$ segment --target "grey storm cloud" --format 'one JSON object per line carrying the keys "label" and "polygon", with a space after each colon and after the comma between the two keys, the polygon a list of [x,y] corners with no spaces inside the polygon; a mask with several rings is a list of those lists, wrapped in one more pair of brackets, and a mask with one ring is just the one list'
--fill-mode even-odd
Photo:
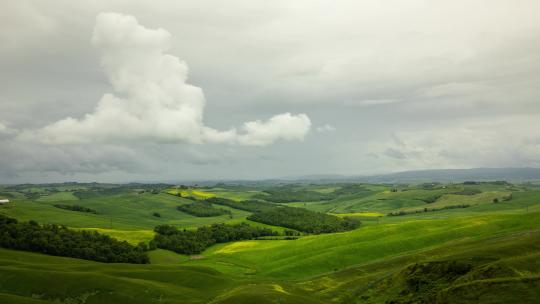
{"label": "grey storm cloud", "polygon": [[[410,169],[521,166],[538,166],[540,118],[540,17],[540,2],[525,0],[518,5],[508,0],[436,1],[243,1],[235,0],[222,4],[211,1],[103,1],[20,1],[1,3],[0,16],[0,182],[78,179],[119,181],[130,180],[166,180],[200,178],[258,178],[325,173],[366,174]],[[103,12],[119,12],[112,16]]]}

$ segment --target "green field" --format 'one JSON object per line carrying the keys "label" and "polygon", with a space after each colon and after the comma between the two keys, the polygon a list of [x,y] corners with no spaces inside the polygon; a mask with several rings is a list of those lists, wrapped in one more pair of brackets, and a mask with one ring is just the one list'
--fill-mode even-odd
{"label": "green field", "polygon": [[[158,194],[128,192],[115,195],[76,200],[77,204],[98,211],[98,214],[81,213],[59,209],[53,206],[57,201],[28,200],[28,199],[17,200],[12,204],[2,207],[2,213],[15,218],[25,220],[35,220],[41,223],[53,223],[62,224],[72,227],[129,230],[151,230],[156,226],[162,224],[170,224],[185,228],[191,228],[218,222],[226,222],[231,220],[229,215],[206,218],[196,217],[176,210],[177,205],[192,203],[189,200],[163,193]],[[220,208],[232,210],[232,220],[245,218],[250,213],[225,207]],[[161,217],[153,217],[153,212],[159,213]],[[60,202],[69,204],[74,202],[61,200]]]}
{"label": "green field", "polygon": [[[450,184],[427,189],[422,185],[394,187],[390,185],[362,185],[356,193],[346,193],[328,201],[287,203],[286,205],[333,214],[340,217],[354,217],[363,221],[358,229],[345,232],[314,235],[305,234],[291,239],[249,240],[217,244],[198,255],[188,256],[157,248],[149,252],[150,264],[109,264],[0,248],[0,303],[7,303],[381,303],[535,303],[540,296],[540,189],[506,184],[482,183],[474,185]],[[12,193],[12,202],[0,207],[0,213],[21,220],[35,220],[41,223],[57,223],[76,229],[93,230],[133,244],[149,242],[154,236],[153,227],[166,223],[186,230],[215,223],[237,224],[244,222],[254,226],[269,228],[284,236],[286,229],[246,220],[251,213],[222,206],[232,212],[232,216],[195,217],[176,210],[176,206],[193,202],[170,194],[172,187],[152,192],[126,187],[103,194],[97,190],[87,197],[79,198],[73,188],[60,185],[57,191],[50,191],[51,186],[30,185],[21,189],[0,188],[0,192]],[[211,195],[237,200],[245,200],[264,192],[262,187],[220,187],[182,189],[203,199]],[[292,188],[329,194],[340,189],[340,185],[302,185]],[[80,205],[96,210],[98,215],[55,208],[56,203]],[[435,209],[457,204],[467,204],[468,208],[450,209],[428,212],[413,212],[427,208]],[[404,216],[386,216],[390,211],[414,211]],[[41,193],[39,198],[25,192]],[[79,189],[91,189],[82,185]]]}

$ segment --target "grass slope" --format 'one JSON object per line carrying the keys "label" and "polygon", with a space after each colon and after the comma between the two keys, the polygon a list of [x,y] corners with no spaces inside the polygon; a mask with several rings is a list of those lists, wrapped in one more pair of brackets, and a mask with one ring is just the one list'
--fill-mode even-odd
{"label": "grass slope", "polygon": [[37,299],[47,303],[59,302],[68,303],[179,303],[206,303],[235,285],[233,282],[223,275],[209,268],[165,265],[132,265],[104,264],[67,258],[53,257],[37,254],[0,249],[0,299],[13,299],[22,303],[31,303],[32,299]]}
{"label": "grass slope", "polygon": [[[318,277],[298,284],[305,290],[317,295],[319,298],[344,303],[397,303],[420,302],[420,298],[427,298],[429,303],[507,303],[517,301],[521,303],[536,303],[540,293],[540,230],[534,230],[478,240],[463,240],[454,242],[425,251],[406,254],[353,267],[327,275]],[[470,267],[464,274],[456,275],[448,270],[455,264]]]}
{"label": "grass slope", "polygon": [[[362,217],[364,224],[357,230],[342,233],[303,236],[296,240],[254,240],[222,244],[211,247],[196,259],[164,250],[155,250],[149,253],[152,265],[107,264],[31,253],[0,249],[0,303],[309,303],[509,303],[536,303],[540,293],[540,189],[532,187],[525,191],[523,187],[501,184],[483,183],[469,186],[456,185],[430,190],[411,187],[406,191],[391,192],[388,185],[366,185],[364,190],[324,202],[290,203],[307,209]],[[218,222],[242,223],[250,213],[229,208],[234,217],[197,218],[175,210],[176,206],[192,202],[166,193],[155,194],[127,191],[111,195],[104,195],[78,200],[76,204],[100,211],[98,215],[67,211],[53,207],[55,200],[46,201],[58,193],[42,196],[35,202],[14,191],[13,203],[0,207],[0,212],[24,220],[64,224],[82,229],[94,229],[132,243],[151,239],[153,227],[160,224],[171,224],[187,228]],[[394,217],[371,216],[406,208],[431,207],[468,203],[472,207]],[[227,192],[230,198],[241,200],[257,193],[253,188],[214,188],[201,190],[210,193]],[[326,193],[335,191],[338,187],[306,185],[304,189]],[[480,189],[481,193],[470,195],[452,194],[469,188]],[[492,199],[512,192],[512,199],[495,204]],[[429,204],[423,201],[437,195],[437,200]],[[152,212],[160,212],[161,218],[152,217]],[[54,199],[66,199],[68,195],[61,195]],[[40,191],[40,187],[32,187],[31,191]],[[271,226],[275,231],[284,228]]]}
{"label": "grass slope", "polygon": [[[0,207],[0,213],[22,220],[35,220],[41,223],[59,223],[70,227],[81,228],[118,229],[123,230],[151,230],[156,226],[162,224],[169,224],[184,228],[192,228],[215,223],[231,221],[229,214],[208,218],[200,218],[179,211],[175,208],[182,204],[190,204],[192,201],[163,193],[159,194],[128,192],[120,194],[94,197],[77,201],[78,205],[96,210],[99,214],[82,213],[59,209],[54,207],[55,201],[33,201],[25,199],[15,199],[10,203]],[[233,220],[244,219],[251,213],[224,207],[222,209],[230,210]],[[158,212],[162,217],[153,216],[154,212]]]}
{"label": "grass slope", "polygon": [[330,272],[350,266],[390,257],[406,252],[425,249],[463,238],[482,238],[497,234],[540,228],[540,212],[525,214],[485,214],[444,219],[413,219],[399,222],[368,226],[349,232],[322,235],[306,236],[294,241],[248,241],[249,246],[240,247],[230,252],[225,247],[230,246],[237,246],[243,242],[215,246],[206,252],[207,259],[199,261],[193,261],[194,264],[211,265],[219,269],[220,263],[226,263],[240,265],[250,270],[236,269],[238,275],[243,270],[245,275],[271,277],[283,279],[302,279],[319,274]]}

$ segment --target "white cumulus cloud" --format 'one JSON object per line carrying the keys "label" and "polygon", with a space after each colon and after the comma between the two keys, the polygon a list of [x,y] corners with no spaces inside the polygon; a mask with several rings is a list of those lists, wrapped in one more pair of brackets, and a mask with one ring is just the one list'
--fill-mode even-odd
{"label": "white cumulus cloud", "polygon": [[271,117],[267,122],[257,121],[246,122],[242,128],[245,134],[239,136],[239,141],[241,144],[248,145],[262,146],[267,145],[278,139],[287,140],[302,140],[311,127],[310,120],[306,114],[292,115],[289,112]]}
{"label": "white cumulus cloud", "polygon": [[166,53],[171,43],[171,34],[163,29],[149,29],[139,24],[135,17],[116,13],[100,13],[97,17],[92,42],[102,53],[101,66],[112,85],[115,93],[104,94],[93,111],[79,119],[70,117],[57,121],[38,130],[22,132],[21,138],[36,139],[41,142],[53,144],[79,144],[99,142],[115,142],[141,140],[156,142],[185,142],[198,144],[209,143],[223,143],[258,146],[268,145],[278,140],[302,140],[310,130],[311,122],[308,116],[304,114],[295,115],[288,113],[276,115],[265,121],[252,121],[244,123],[240,131],[233,129],[222,131],[206,126],[203,121],[205,98],[201,88],[187,83],[188,65],[174,56]]}

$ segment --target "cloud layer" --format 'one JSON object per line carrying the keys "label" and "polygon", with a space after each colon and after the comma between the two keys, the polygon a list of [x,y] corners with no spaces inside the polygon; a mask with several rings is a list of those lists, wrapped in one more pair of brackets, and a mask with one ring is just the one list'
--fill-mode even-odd
{"label": "cloud layer", "polygon": [[286,113],[273,116],[267,121],[252,121],[244,123],[240,132],[233,128],[229,130],[222,131],[206,126],[203,121],[205,98],[201,89],[188,83],[188,65],[176,57],[166,53],[171,44],[171,34],[162,28],[149,29],[139,24],[135,17],[116,13],[100,13],[96,19],[92,42],[102,53],[101,65],[115,92],[114,94],[104,94],[93,111],[80,119],[69,117],[55,122],[37,131],[24,132],[20,138],[36,140],[49,144],[113,143],[138,140],[154,142],[186,142],[195,144],[214,143],[239,144],[249,146],[266,146],[278,140],[302,140],[310,130],[311,122],[307,115]]}
{"label": "cloud layer", "polygon": [[[506,0],[418,1],[391,1],[391,5],[376,0],[310,1],[231,0],[222,5],[210,0],[188,1],[162,0],[159,5],[145,0],[113,1],[20,0],[3,2],[0,27],[0,182],[26,182],[63,181],[67,180],[132,181],[231,178],[260,178],[327,173],[368,174],[412,169],[523,166],[540,166],[540,18],[540,0],[521,0],[518,5]],[[95,23],[98,13],[113,11],[136,16],[142,26],[133,18],[117,15]],[[189,63],[190,71],[185,64],[170,53]],[[281,141],[303,139],[302,143]],[[309,129],[309,119],[316,123]],[[94,28],[96,39],[90,40]]]}
{"label": "cloud layer", "polygon": [[537,125],[539,119],[535,116],[521,117],[517,118],[492,118],[485,120],[479,120],[474,123],[455,127],[451,129],[434,127],[434,129],[419,131],[398,131],[389,138],[373,141],[368,144],[366,149],[372,157],[372,161],[381,166],[399,168],[403,170],[433,168],[451,168],[490,167],[505,166],[518,167],[527,164],[534,166],[540,165],[540,129],[527,127]]}

